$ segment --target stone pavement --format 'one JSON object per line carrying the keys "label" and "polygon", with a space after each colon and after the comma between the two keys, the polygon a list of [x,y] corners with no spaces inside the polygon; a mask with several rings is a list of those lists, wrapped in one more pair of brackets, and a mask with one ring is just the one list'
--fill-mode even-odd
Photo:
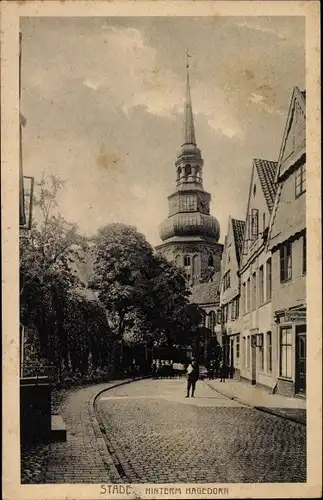
{"label": "stone pavement", "polygon": [[299,397],[294,398],[271,393],[269,388],[267,389],[257,386],[253,386],[245,382],[240,382],[235,380],[227,379],[225,383],[215,380],[207,380],[205,381],[211,388],[235,401],[248,405],[262,411],[295,421],[306,425],[306,399]]}
{"label": "stone pavement", "polygon": [[110,451],[122,482],[133,483],[149,482],[154,483],[191,482],[208,483],[302,482],[306,481],[306,430],[303,425],[259,411],[219,394],[202,381],[197,384],[195,398],[185,399],[185,379],[166,380],[146,380],[116,388],[101,394],[96,401],[96,413],[101,427],[104,431],[107,446]]}
{"label": "stone pavement", "polygon": [[[28,455],[22,458],[22,483],[97,483],[103,481],[112,482],[120,477],[107,450],[103,437],[95,417],[93,403],[96,396],[99,392],[119,384],[129,383],[126,381],[112,381],[107,383],[99,384],[76,390],[74,389],[70,392],[59,410],[67,427],[67,441],[35,446],[32,450],[28,450]],[[34,470],[29,473],[28,469],[34,469],[36,465],[36,471]]]}
{"label": "stone pavement", "polygon": [[131,382],[123,381],[96,385],[72,391],[61,405],[60,412],[67,426],[67,441],[45,445],[31,451],[22,462],[22,484],[57,483],[106,483],[143,482],[162,483],[183,482],[304,482],[306,478],[306,431],[304,426],[258,411],[219,393],[202,381],[198,381],[195,398],[185,399],[186,379],[168,380],[148,380]]}

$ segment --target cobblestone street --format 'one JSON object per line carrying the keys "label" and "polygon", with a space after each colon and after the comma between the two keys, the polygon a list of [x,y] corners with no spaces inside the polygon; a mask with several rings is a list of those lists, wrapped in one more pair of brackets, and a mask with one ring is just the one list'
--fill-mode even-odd
{"label": "cobblestone street", "polygon": [[[202,381],[198,381],[195,398],[185,399],[186,380],[182,379],[155,380],[147,379],[113,387],[118,381],[72,390],[62,404],[60,411],[67,425],[67,441],[41,445],[24,453],[22,459],[22,484],[49,483],[132,483],[149,482],[156,483],[185,482],[223,483],[228,482],[306,482],[306,429],[304,425],[256,410],[221,394]],[[93,408],[94,398],[100,391],[104,391],[97,398]]]}
{"label": "cobblestone street", "polygon": [[210,388],[203,382],[198,383],[195,399],[185,399],[185,379],[177,380],[146,380],[113,389],[105,393],[98,399],[96,407],[101,427],[106,436],[106,442],[119,472],[125,482],[300,482],[306,481],[306,429],[302,425],[263,413],[230,400]]}

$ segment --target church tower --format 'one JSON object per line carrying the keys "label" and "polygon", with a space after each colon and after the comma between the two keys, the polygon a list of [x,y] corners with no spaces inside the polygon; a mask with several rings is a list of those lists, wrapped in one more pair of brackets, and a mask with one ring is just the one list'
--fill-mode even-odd
{"label": "church tower", "polygon": [[159,232],[162,243],[156,247],[157,251],[170,261],[185,269],[188,284],[193,286],[199,283],[213,282],[215,275],[219,276],[222,250],[222,245],[218,243],[220,232],[219,222],[210,213],[210,207],[211,195],[203,189],[203,161],[200,149],[197,147],[191,98],[189,74],[187,63],[186,90],[186,97],[184,111],[183,141],[175,163],[176,189],[168,198],[169,204],[169,217],[160,224]]}

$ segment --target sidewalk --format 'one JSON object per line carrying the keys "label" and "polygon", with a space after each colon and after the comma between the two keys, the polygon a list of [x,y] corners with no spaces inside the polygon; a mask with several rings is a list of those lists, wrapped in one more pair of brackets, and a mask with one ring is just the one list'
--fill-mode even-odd
{"label": "sidewalk", "polygon": [[294,398],[271,393],[269,387],[268,389],[251,385],[246,382],[240,382],[235,380],[227,379],[225,383],[215,380],[205,380],[206,384],[223,395],[235,400],[241,403],[262,411],[306,425],[306,400],[301,398]]}
{"label": "sidewalk", "polygon": [[[113,381],[90,386],[70,391],[59,410],[67,427],[67,441],[40,445],[32,451],[32,455],[26,458],[27,468],[23,472],[24,483],[77,483],[120,482],[120,476],[107,450],[104,439],[95,416],[93,403],[96,396],[107,389],[131,382],[132,380]],[[37,468],[36,475],[27,469]]]}

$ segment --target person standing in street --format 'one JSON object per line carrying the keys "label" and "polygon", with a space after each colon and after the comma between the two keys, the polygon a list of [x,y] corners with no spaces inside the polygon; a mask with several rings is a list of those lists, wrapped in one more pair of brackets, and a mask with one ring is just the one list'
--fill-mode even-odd
{"label": "person standing in street", "polygon": [[220,366],[220,378],[221,376],[220,382],[225,382],[226,376],[226,366],[225,361],[222,360]]}
{"label": "person standing in street", "polygon": [[195,398],[194,397],[195,390],[196,386],[196,383],[199,377],[199,366],[195,358],[192,358],[192,360],[189,364],[187,368],[187,393],[186,398],[190,397],[190,389],[191,391],[191,397]]}

